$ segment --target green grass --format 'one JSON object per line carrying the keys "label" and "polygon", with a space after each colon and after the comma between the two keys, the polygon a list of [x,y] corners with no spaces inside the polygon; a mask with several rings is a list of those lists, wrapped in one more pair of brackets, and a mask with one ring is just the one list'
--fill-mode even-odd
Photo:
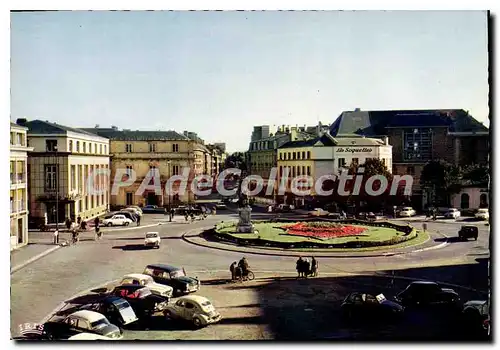
{"label": "green grass", "polygon": [[[290,224],[270,223],[256,223],[255,228],[258,232],[258,234],[238,233],[235,232],[236,228],[235,226],[225,227],[217,231],[234,237],[246,239],[255,239],[259,238],[265,240],[290,243],[305,242],[319,242],[325,244],[340,244],[352,241],[373,241],[373,242],[390,240],[391,238],[404,235],[403,233],[390,228],[380,227],[361,226],[369,229],[362,234],[363,235],[323,239],[310,237],[287,235],[286,232],[277,227]],[[351,225],[355,227],[360,225]]]}

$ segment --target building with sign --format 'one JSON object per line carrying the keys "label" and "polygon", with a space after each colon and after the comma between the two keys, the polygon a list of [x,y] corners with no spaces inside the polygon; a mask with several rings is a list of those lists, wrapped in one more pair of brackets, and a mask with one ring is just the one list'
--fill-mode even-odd
{"label": "building with sign", "polygon": [[473,118],[468,112],[461,109],[447,110],[401,110],[379,111],[362,111],[357,109],[353,111],[345,111],[335,120],[330,129],[330,134],[336,138],[358,136],[381,138],[387,136],[392,147],[392,169],[394,174],[413,176],[413,184],[411,204],[417,210],[425,208],[431,201],[431,194],[419,187],[419,181],[421,172],[428,161],[441,159],[455,165],[488,164],[489,146],[489,129]]}

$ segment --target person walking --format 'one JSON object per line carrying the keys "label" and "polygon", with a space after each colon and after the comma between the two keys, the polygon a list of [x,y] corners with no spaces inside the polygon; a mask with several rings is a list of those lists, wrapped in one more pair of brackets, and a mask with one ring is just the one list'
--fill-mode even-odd
{"label": "person walking", "polygon": [[313,277],[317,277],[318,273],[318,263],[314,256],[313,258],[312,256],[311,261],[311,274]]}
{"label": "person walking", "polygon": [[306,277],[307,278],[310,273],[310,263],[308,259],[306,258],[304,261],[303,266],[304,264],[304,277]]}
{"label": "person walking", "polygon": [[137,215],[137,226],[141,226],[140,225],[141,216],[139,215]]}
{"label": "person walking", "polygon": [[303,273],[303,260],[300,256],[296,262],[296,269],[298,273],[298,278],[302,277]]}
{"label": "person walking", "polygon": [[54,240],[54,244],[57,244],[55,245],[59,244],[59,231],[56,229],[54,232],[53,236]]}
{"label": "person walking", "polygon": [[72,223],[71,219],[68,216],[65,221],[65,225],[66,225],[68,231],[70,231]]}
{"label": "person walking", "polygon": [[231,264],[230,269],[232,281],[235,281],[236,279],[237,262],[236,261]]}

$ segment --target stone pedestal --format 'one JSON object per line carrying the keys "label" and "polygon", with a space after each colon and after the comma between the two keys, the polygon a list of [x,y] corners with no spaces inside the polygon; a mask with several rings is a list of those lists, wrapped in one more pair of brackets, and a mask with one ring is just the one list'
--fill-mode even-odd
{"label": "stone pedestal", "polygon": [[251,212],[252,210],[250,206],[245,206],[239,209],[239,221],[237,225],[237,232],[240,233],[254,233],[254,226],[251,222]]}

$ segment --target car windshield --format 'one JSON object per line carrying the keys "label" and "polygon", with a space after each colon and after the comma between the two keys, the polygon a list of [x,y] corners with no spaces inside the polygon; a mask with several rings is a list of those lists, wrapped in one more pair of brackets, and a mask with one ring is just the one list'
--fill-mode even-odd
{"label": "car windshield", "polygon": [[146,236],[146,238],[154,238],[158,237],[158,234],[156,233],[147,233]]}
{"label": "car windshield", "polygon": [[114,304],[119,310],[125,309],[129,307],[129,306],[128,302],[124,301],[120,301],[122,302],[118,302]]}
{"label": "car windshield", "polygon": [[212,305],[211,304],[211,302],[207,300],[208,301],[205,301],[200,305],[204,307]]}
{"label": "car windshield", "polygon": [[101,319],[96,321],[92,323],[91,324],[92,329],[101,329],[109,325],[110,324],[105,317]]}
{"label": "car windshield", "polygon": [[478,213],[487,213],[488,211],[488,209],[480,209],[479,208]]}
{"label": "car windshield", "polygon": [[185,274],[183,269],[181,270],[173,271],[170,273],[170,277],[173,278],[182,277],[187,275]]}

